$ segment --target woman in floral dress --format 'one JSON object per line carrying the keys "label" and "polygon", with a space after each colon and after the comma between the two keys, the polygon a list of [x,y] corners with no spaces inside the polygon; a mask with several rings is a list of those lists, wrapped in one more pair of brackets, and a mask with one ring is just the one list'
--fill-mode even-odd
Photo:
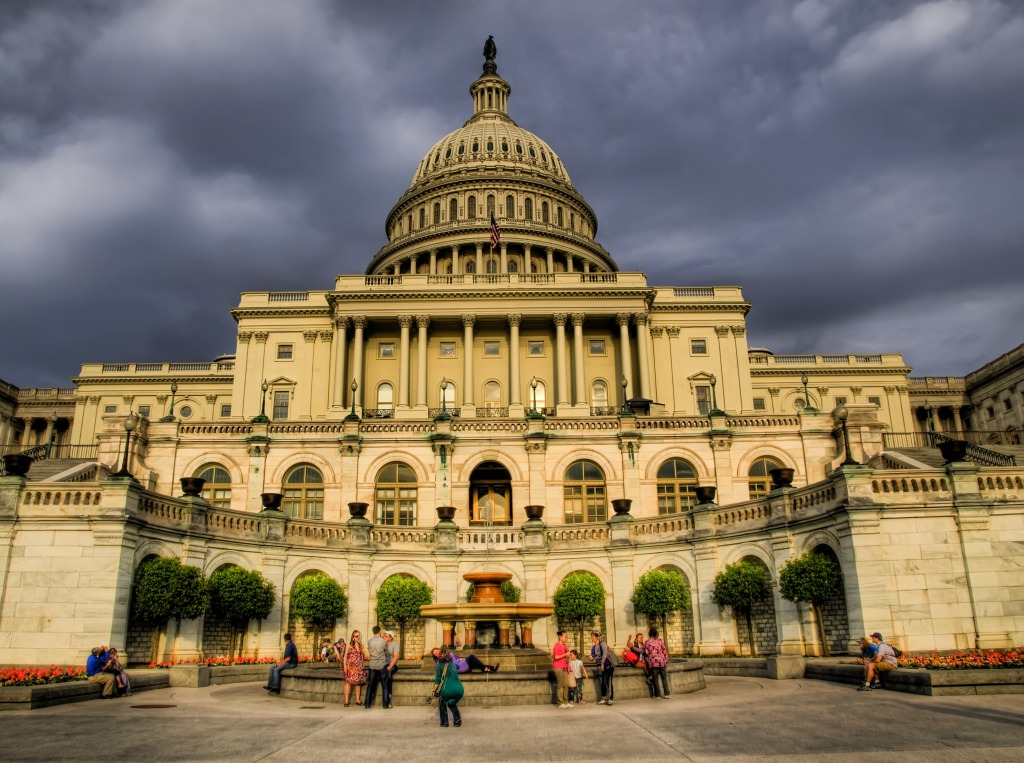
{"label": "woman in floral dress", "polygon": [[355,705],[361,705],[361,687],[367,683],[367,674],[363,663],[368,657],[361,639],[361,634],[357,631],[353,631],[350,641],[345,647],[342,657],[342,669],[345,679],[344,706],[350,706],[350,695],[353,685],[355,688]]}

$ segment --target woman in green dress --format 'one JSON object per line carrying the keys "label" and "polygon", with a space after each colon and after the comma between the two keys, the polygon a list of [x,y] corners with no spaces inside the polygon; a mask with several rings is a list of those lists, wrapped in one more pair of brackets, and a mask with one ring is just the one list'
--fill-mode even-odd
{"label": "woman in green dress", "polygon": [[439,648],[435,670],[435,683],[433,687],[433,696],[437,698],[440,717],[440,726],[445,727],[449,726],[448,717],[448,708],[451,712],[454,726],[459,727],[462,723],[461,716],[457,703],[464,695],[464,690],[451,655],[450,647],[443,645]]}

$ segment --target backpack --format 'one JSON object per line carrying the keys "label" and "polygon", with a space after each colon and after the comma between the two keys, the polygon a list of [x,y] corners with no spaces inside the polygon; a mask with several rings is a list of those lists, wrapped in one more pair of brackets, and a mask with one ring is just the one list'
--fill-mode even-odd
{"label": "backpack", "polygon": [[618,666],[620,661],[618,656],[613,649],[609,647],[607,650],[607,655],[604,667],[609,667],[613,668]]}
{"label": "backpack", "polygon": [[890,644],[890,648],[892,649],[895,656],[898,659],[902,657],[904,653],[901,650],[894,646]]}

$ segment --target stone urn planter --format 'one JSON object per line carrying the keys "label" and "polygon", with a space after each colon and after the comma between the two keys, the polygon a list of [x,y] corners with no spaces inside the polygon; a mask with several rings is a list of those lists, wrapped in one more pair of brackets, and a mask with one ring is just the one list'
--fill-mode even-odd
{"label": "stone urn planter", "polygon": [[717,490],[717,486],[700,486],[695,488],[695,494],[699,505],[713,504],[714,503]]}
{"label": "stone urn planter", "polygon": [[937,446],[947,465],[956,462],[962,462],[967,460],[967,450],[968,442],[961,440],[947,440],[939,442]]}
{"label": "stone urn planter", "polygon": [[524,510],[529,521],[538,521],[542,520],[544,509],[544,505],[525,505]]}
{"label": "stone urn planter", "polygon": [[778,468],[769,470],[770,475],[773,483],[774,488],[782,488],[791,487],[796,469],[788,468]]}
{"label": "stone urn planter", "polygon": [[456,507],[452,506],[436,506],[436,511],[439,521],[445,522],[449,522],[453,521],[456,511]]}
{"label": "stone urn planter", "polygon": [[185,497],[199,497],[205,484],[205,479],[194,477],[184,477],[180,479],[181,488]]}
{"label": "stone urn planter", "polygon": [[632,499],[620,498],[622,499],[613,499],[611,502],[616,515],[620,515],[621,516],[629,514],[632,501]]}
{"label": "stone urn planter", "polygon": [[25,477],[27,474],[34,460],[31,456],[20,454],[9,454],[2,457],[6,475],[10,476]]}
{"label": "stone urn planter", "polygon": [[349,502],[348,506],[351,518],[356,519],[365,519],[369,504],[366,502]]}
{"label": "stone urn planter", "polygon": [[261,498],[264,511],[281,511],[281,504],[284,496],[280,493],[262,493]]}

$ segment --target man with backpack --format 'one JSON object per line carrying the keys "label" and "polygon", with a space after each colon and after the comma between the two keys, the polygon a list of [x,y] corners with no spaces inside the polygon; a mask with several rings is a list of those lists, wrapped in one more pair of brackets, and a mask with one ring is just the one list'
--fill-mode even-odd
{"label": "man with backpack", "polygon": [[884,642],[881,632],[871,633],[872,644],[875,649],[872,655],[864,658],[864,683],[859,687],[859,691],[868,691],[882,687],[879,674],[895,670],[898,666],[896,649]]}

